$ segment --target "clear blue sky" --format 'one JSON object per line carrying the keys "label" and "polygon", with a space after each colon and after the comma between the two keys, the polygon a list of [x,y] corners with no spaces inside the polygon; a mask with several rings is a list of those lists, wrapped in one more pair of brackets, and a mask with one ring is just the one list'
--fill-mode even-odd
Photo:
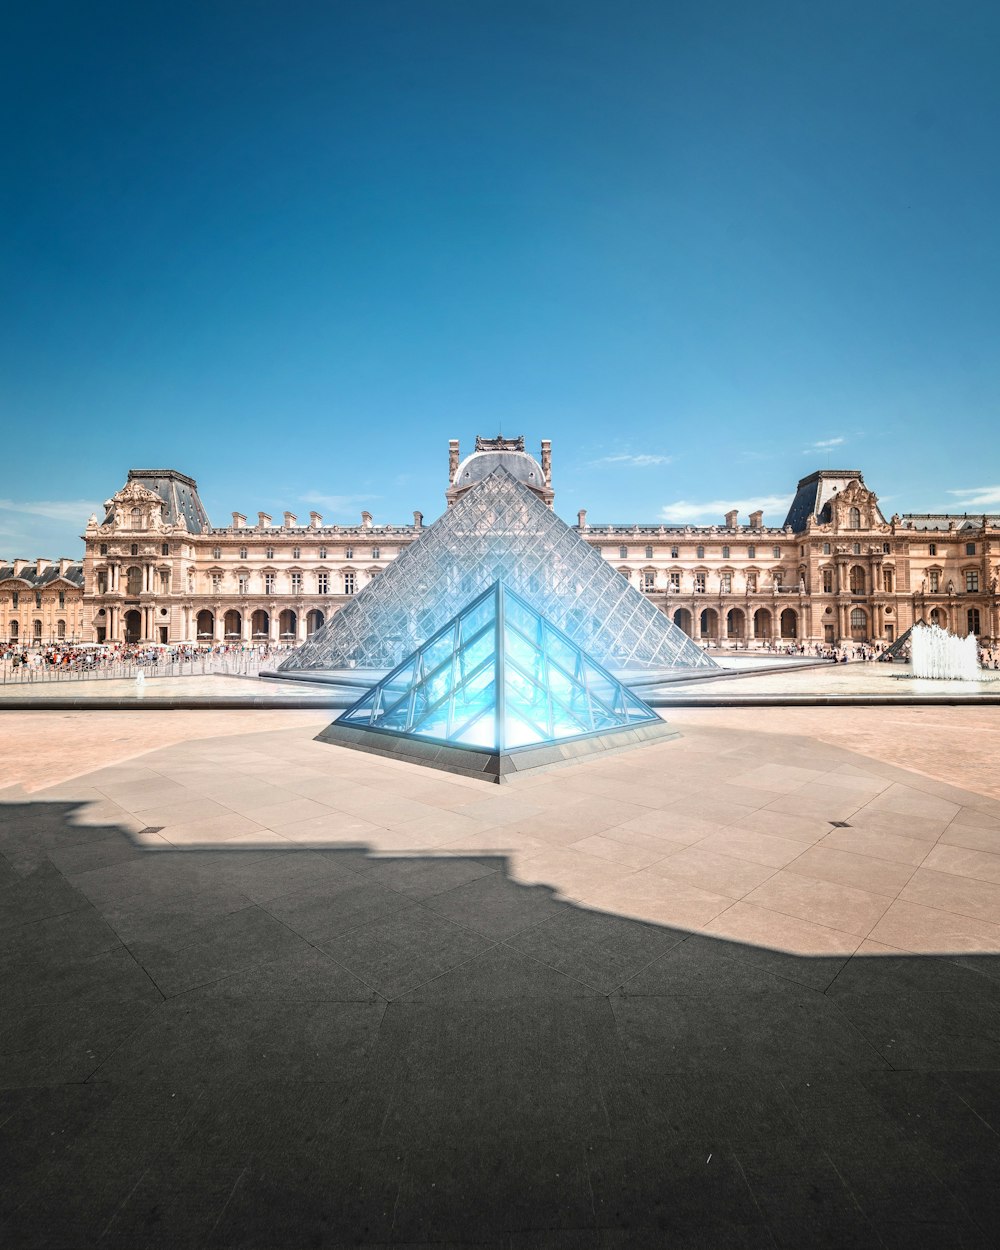
{"label": "clear blue sky", "polygon": [[0,554],[76,554],[87,511],[122,485],[130,465],[175,467],[196,477],[213,521],[260,510],[395,521],[442,511],[449,438],[502,431],[553,440],[557,509],[569,519],[584,505],[593,520],[717,519],[725,506],[761,502],[776,523],[797,478],[821,466],[861,468],[889,511],[1000,507],[1000,4],[919,0],[845,2],[412,0],[32,3],[5,6],[0,72],[4,124],[0,210]]}

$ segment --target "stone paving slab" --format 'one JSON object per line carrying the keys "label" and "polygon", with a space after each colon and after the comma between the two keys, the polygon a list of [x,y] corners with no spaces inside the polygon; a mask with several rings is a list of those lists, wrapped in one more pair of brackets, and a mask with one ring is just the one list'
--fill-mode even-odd
{"label": "stone paving slab", "polygon": [[[987,792],[866,756],[807,733],[708,722],[696,712],[678,740],[547,774],[505,790],[315,743],[315,718],[230,721],[204,737],[193,723],[157,744],[151,725],[126,759],[81,745],[55,785],[0,790],[0,1237],[12,1247],[565,1246],[989,1247],[1000,1242],[1000,884],[1000,801]],[[63,729],[57,716],[19,726],[26,736]],[[35,739],[40,770],[49,768],[42,737]]]}

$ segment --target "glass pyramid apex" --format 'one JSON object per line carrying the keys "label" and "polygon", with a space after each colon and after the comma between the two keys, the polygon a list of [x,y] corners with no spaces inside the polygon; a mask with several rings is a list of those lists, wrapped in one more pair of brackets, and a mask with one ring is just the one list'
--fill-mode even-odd
{"label": "glass pyramid apex", "polygon": [[660,721],[655,712],[519,595],[499,580],[458,614],[341,716],[339,724],[483,751],[504,752]]}
{"label": "glass pyramid apex", "polygon": [[450,621],[463,607],[501,580],[599,663],[613,669],[714,668],[714,662],[607,561],[601,553],[564,522],[527,487],[500,466],[463,496],[343,607],[308,641],[277,666],[282,673],[353,668],[392,669]]}

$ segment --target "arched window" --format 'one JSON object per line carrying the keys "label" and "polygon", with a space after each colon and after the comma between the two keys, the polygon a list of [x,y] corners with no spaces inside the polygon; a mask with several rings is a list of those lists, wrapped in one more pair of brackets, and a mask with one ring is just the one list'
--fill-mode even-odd
{"label": "arched window", "polygon": [[33,633],[35,642],[40,641],[42,634],[42,621],[36,618],[33,622]]}
{"label": "arched window", "polygon": [[141,527],[142,515],[140,507],[136,506],[131,509],[130,516],[130,529],[140,529]]}
{"label": "arched window", "polygon": [[9,623],[10,637],[13,640],[17,640],[19,633],[19,623],[17,620],[13,620]]}
{"label": "arched window", "polygon": [[853,637],[860,639],[865,638],[867,627],[867,614],[863,608],[857,607],[851,610],[850,617],[851,628]]}
{"label": "arched window", "polygon": [[848,528],[856,530],[861,528],[861,513],[859,508],[855,507],[851,507],[848,512]]}
{"label": "arched window", "polygon": [[66,621],[60,618],[57,622],[57,638],[60,640],[65,640],[66,636]]}
{"label": "arched window", "polygon": [[851,567],[849,577],[850,592],[853,594],[861,594],[865,593],[865,574],[864,569],[860,566],[855,565]]}

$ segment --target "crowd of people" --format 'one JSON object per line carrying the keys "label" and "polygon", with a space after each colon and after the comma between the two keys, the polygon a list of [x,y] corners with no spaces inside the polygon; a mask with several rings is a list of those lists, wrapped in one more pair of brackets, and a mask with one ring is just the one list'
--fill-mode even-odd
{"label": "crowd of people", "polygon": [[236,659],[258,665],[266,659],[286,652],[292,648],[286,644],[232,642],[213,644],[178,643],[167,645],[144,643],[115,643],[106,645],[84,646],[72,644],[51,644],[30,650],[12,643],[0,648],[0,660],[14,670],[22,668],[36,671],[101,672],[128,667],[161,670],[176,665],[200,661],[211,663]]}

